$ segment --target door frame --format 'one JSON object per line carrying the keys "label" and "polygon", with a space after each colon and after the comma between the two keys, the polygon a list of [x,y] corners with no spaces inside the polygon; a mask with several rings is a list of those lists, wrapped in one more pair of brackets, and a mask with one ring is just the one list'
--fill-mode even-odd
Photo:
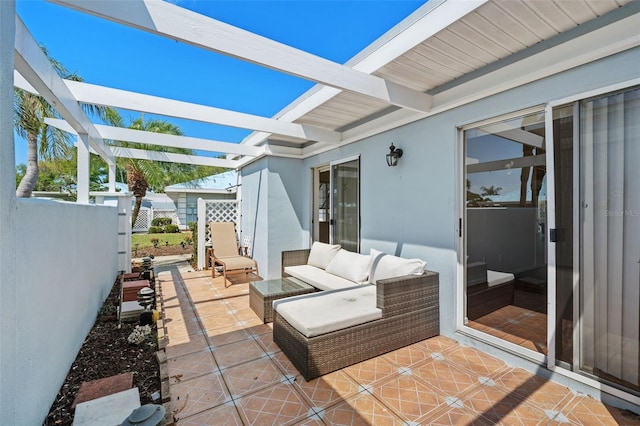
{"label": "door frame", "polygon": [[[458,226],[456,230],[458,234],[457,243],[457,269],[458,275],[456,296],[456,326],[458,331],[475,339],[503,349],[520,357],[544,365],[547,357],[543,354],[524,347],[487,334],[471,328],[466,325],[466,281],[467,219],[465,202],[466,186],[466,144],[464,138],[464,132],[469,129],[512,119],[521,116],[545,111],[546,105],[540,104],[505,114],[500,114],[481,120],[466,123],[457,127],[458,145],[458,172],[457,176],[458,182]],[[545,124],[545,143],[547,153],[550,146],[547,142],[546,135],[547,128]],[[549,209],[549,194],[547,188],[547,216]],[[547,164],[547,186],[549,185],[548,170]],[[550,303],[549,295],[546,302]],[[547,339],[549,334],[547,330]]]}
{"label": "door frame", "polygon": [[[318,241],[319,233],[319,181],[320,173],[328,171],[330,176],[329,187],[329,240],[330,244],[334,244],[334,231],[333,218],[334,196],[333,191],[334,179],[332,171],[334,166],[358,160],[358,183],[360,186],[361,168],[361,155],[356,155],[332,161],[327,164],[323,164],[312,168],[312,192],[311,207],[312,211],[311,218],[311,243]],[[357,228],[358,252],[360,248],[361,231],[360,229],[361,225],[360,220],[361,189],[359,186],[358,191],[358,226]]]}

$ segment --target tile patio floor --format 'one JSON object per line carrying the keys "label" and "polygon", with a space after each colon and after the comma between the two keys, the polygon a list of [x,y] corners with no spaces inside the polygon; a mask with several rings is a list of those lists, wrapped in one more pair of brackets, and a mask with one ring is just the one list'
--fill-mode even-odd
{"label": "tile patio floor", "polygon": [[408,425],[573,424],[596,425],[639,424],[618,409],[606,406],[592,398],[573,393],[567,388],[506,364],[500,360],[442,336],[436,337],[306,382],[273,342],[271,325],[262,323],[249,307],[248,284],[237,284],[225,289],[222,278],[211,279],[210,271],[191,271],[186,267],[170,268],[157,275],[163,298],[164,316],[169,342],[166,348],[170,381],[171,407],[178,425],[370,425]]}

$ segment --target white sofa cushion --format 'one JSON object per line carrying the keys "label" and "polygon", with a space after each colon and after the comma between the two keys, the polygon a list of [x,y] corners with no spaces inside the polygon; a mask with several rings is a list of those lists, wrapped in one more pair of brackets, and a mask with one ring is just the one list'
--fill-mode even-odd
{"label": "white sofa cushion", "polygon": [[339,245],[332,245],[320,242],[314,242],[311,248],[308,259],[307,264],[313,266],[323,269],[325,269],[339,250],[340,250],[341,246]]}
{"label": "white sofa cushion", "polygon": [[327,272],[359,284],[366,284],[369,276],[369,270],[370,256],[351,252],[344,249],[340,249],[325,269]]}
{"label": "white sofa cushion", "polygon": [[374,249],[370,249],[370,264],[369,283],[376,284],[378,280],[399,277],[409,275],[419,275],[423,273],[427,263],[420,259],[408,259],[399,257],[384,253]]}
{"label": "white sofa cushion", "polygon": [[487,270],[487,279],[488,287],[494,286],[506,283],[514,280],[515,278],[514,274],[490,270]]}
{"label": "white sofa cushion", "polygon": [[307,337],[312,337],[382,318],[382,310],[376,307],[376,287],[371,285],[356,286],[352,289],[315,293],[277,300],[273,302],[273,308],[292,326]]}
{"label": "white sofa cushion", "polygon": [[321,290],[328,290],[349,288],[357,285],[356,283],[335,275],[329,273],[322,269],[309,265],[297,265],[284,268],[285,273],[301,280]]}

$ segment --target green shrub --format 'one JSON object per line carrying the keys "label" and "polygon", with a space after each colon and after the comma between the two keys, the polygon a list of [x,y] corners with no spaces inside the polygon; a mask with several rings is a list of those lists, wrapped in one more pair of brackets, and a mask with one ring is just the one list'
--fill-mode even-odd
{"label": "green shrub", "polygon": [[167,217],[157,217],[159,218],[154,218],[152,221],[152,226],[164,226],[172,223],[172,219]]}
{"label": "green shrub", "polygon": [[198,225],[196,221],[190,221],[192,222],[188,222],[188,227],[192,232],[192,242],[194,246],[193,254],[192,255],[192,259],[194,264],[197,264],[198,260],[197,256],[198,238]]}
{"label": "green shrub", "polygon": [[150,226],[148,232],[149,234],[162,233],[164,233],[164,231],[163,227],[159,226]]}
{"label": "green shrub", "polygon": [[164,232],[167,233],[176,233],[180,232],[179,229],[178,225],[172,224],[168,224],[164,226]]}

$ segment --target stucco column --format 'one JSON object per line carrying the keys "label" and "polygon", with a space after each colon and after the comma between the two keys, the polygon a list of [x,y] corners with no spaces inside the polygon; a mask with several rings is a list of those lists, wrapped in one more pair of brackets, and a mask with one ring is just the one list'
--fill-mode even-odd
{"label": "stucco column", "polygon": [[16,289],[15,221],[16,219],[15,152],[13,130],[13,105],[14,89],[13,84],[15,29],[15,2],[11,0],[1,0],[0,5],[0,418],[3,424],[16,424],[18,420],[16,416],[16,399],[14,390],[16,386],[16,377],[19,373],[15,371],[16,313],[15,305]]}
{"label": "stucco column", "polygon": [[78,134],[77,141],[77,203],[88,204],[89,202],[89,182],[90,178],[89,163],[90,159],[89,144],[89,138],[87,134]]}
{"label": "stucco column", "polygon": [[115,163],[113,164],[108,165],[108,192],[116,192],[116,167]]}

